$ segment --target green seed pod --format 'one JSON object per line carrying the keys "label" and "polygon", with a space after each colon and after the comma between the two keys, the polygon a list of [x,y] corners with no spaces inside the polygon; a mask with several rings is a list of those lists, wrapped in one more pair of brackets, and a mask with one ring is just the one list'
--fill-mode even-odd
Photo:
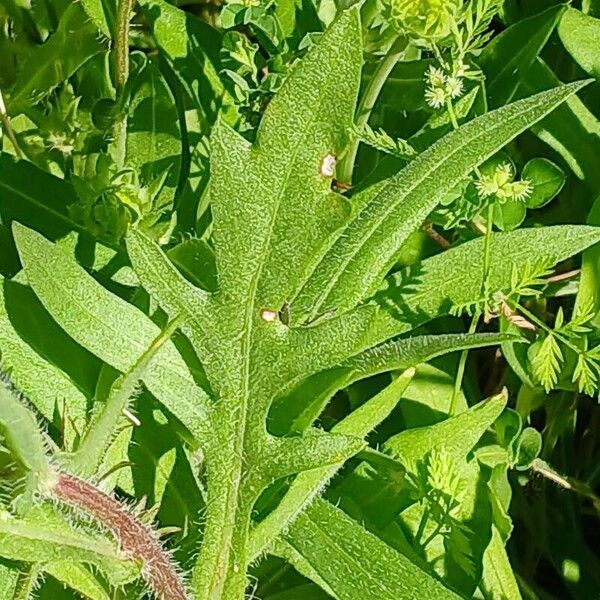
{"label": "green seed pod", "polygon": [[400,31],[412,37],[422,39],[428,42],[440,42],[447,38],[451,32],[452,23],[459,21],[462,4],[461,0],[390,0],[392,21],[393,26]]}

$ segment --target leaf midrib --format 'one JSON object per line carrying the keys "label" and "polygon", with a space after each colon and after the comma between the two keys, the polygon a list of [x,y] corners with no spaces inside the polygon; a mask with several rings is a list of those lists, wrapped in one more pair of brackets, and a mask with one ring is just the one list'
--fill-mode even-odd
{"label": "leaf midrib", "polygon": [[[302,143],[307,137],[309,133],[304,133],[299,137],[288,162],[279,192],[276,196],[275,205],[270,218],[259,257],[260,257],[257,268],[251,279],[248,292],[249,300],[246,306],[242,339],[242,388],[240,396],[240,415],[238,421],[234,447],[234,451],[237,458],[236,471],[227,490],[226,506],[230,507],[233,493],[237,494],[241,481],[241,472],[243,464],[243,449],[245,442],[248,413],[248,402],[250,391],[250,369],[254,314],[256,309],[256,298],[258,287],[270,250],[270,244],[282,201],[296,163],[296,158],[302,147]],[[316,105],[317,109],[321,107],[324,95],[328,89],[326,85],[322,85],[319,89]],[[317,119],[318,110],[313,110],[306,131],[311,130]],[[222,531],[221,544],[229,532]],[[212,576],[214,583],[217,573]]]}

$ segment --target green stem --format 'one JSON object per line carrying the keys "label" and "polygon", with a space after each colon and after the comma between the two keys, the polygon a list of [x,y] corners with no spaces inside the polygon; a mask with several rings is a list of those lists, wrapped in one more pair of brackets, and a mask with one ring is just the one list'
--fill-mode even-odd
{"label": "green stem", "polygon": [[430,510],[428,506],[424,511],[420,521],[419,526],[414,538],[414,542],[415,546],[421,546],[420,541],[425,531],[426,526],[430,515]]}
{"label": "green stem", "polygon": [[[392,44],[383,59],[379,62],[376,70],[366,89],[357,109],[356,120],[356,124],[359,129],[368,123],[369,118],[382,89],[390,74],[396,64],[400,58],[407,45],[407,40],[403,37],[398,37]],[[351,182],[360,140],[354,139],[343,159],[340,170],[340,180],[347,183]]]}
{"label": "green stem", "polygon": [[484,316],[487,322],[488,316],[488,294],[489,276],[491,268],[491,238],[493,230],[493,206],[491,203],[487,208],[486,228],[484,246],[484,258],[481,289],[481,297],[484,298],[484,308],[485,314]]}
{"label": "green stem", "polygon": [[391,470],[403,472],[405,470],[402,464],[392,457],[382,452],[370,447],[367,447],[357,454],[355,458],[365,461],[372,465],[380,466]]}
{"label": "green stem", "polygon": [[[130,21],[134,6],[136,0],[119,0],[117,8],[116,21],[116,29],[114,37],[114,48],[113,52],[114,70],[114,81],[117,97],[117,102],[122,101],[125,86],[129,76],[129,37]],[[123,167],[125,162],[126,148],[127,120],[126,112],[119,117],[114,127],[114,135],[116,146],[116,162],[119,169]]]}
{"label": "green stem", "polygon": [[215,432],[215,440],[221,440],[222,444],[216,443],[212,446],[217,448],[218,456],[207,455],[207,468],[209,476],[206,523],[201,551],[193,572],[192,585],[197,600],[243,600],[247,582],[246,574],[248,537],[253,500],[244,501],[245,495],[241,489],[243,465],[243,456],[230,443],[231,435],[223,439],[223,432]]}
{"label": "green stem", "polygon": [[520,312],[528,318],[533,323],[545,331],[549,334],[554,336],[572,350],[578,355],[581,354],[582,350],[574,344],[565,336],[555,331],[533,313],[516,301],[508,302],[510,307],[514,310]]}
{"label": "green stem", "polygon": [[[451,400],[449,410],[449,415],[452,416],[456,414],[459,394],[462,387],[467,358],[468,358],[468,350],[463,350],[460,356]],[[479,313],[477,312],[473,315],[468,332],[471,334],[475,332],[479,319]]]}
{"label": "green stem", "polygon": [[13,597],[13,600],[28,600],[33,599],[42,571],[40,564],[34,563],[24,571],[20,573],[17,582]]}
{"label": "green stem", "polygon": [[[485,239],[483,273],[481,288],[482,297],[487,299],[487,285],[491,264],[491,254],[490,250],[491,246],[492,224],[492,207],[490,206],[487,213],[487,223]],[[456,414],[458,399],[462,386],[466,364],[468,356],[468,350],[462,350],[460,357],[449,410],[449,415],[452,416]],[[477,310],[472,318],[468,333],[474,333],[478,323],[480,314]]]}
{"label": "green stem", "polygon": [[490,204],[487,209],[486,228],[486,234],[484,250],[484,281],[486,281],[490,271],[491,265],[491,237],[493,226],[493,206],[494,205]]}
{"label": "green stem", "polygon": [[436,536],[440,534],[443,525],[442,524],[438,524],[432,533],[430,534],[426,540],[425,539],[421,545],[421,546],[424,552],[426,550],[428,545],[434,540]]}
{"label": "green stem", "polygon": [[453,127],[455,130],[459,128],[459,125],[455,110],[451,99],[447,97],[446,104],[447,110]]}
{"label": "green stem", "polygon": [[10,121],[8,114],[7,114],[3,96],[0,89],[0,119],[4,127],[6,133],[14,149],[17,156],[22,159],[24,155],[20,147]]}

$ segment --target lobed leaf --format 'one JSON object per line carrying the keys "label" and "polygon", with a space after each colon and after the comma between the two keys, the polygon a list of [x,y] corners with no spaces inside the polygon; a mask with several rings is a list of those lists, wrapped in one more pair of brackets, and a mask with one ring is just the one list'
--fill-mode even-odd
{"label": "lobed leaf", "polygon": [[342,196],[331,191],[332,168],[345,147],[354,112],[362,58],[357,10],[343,12],[321,40],[292,72],[266,110],[258,130],[255,144],[251,145],[224,124],[217,125],[211,139],[211,197],[214,226],[213,234],[220,289],[241,299],[252,281],[257,288],[256,300],[261,306],[277,311],[294,295],[333,240],[333,234],[347,221],[351,208]]}
{"label": "lobed leaf", "polygon": [[463,461],[485,432],[499,416],[506,405],[508,395],[504,392],[478,404],[464,412],[434,425],[405,430],[388,439],[384,446],[386,450],[399,457],[403,462],[408,461],[415,462],[422,459],[432,448],[442,448],[458,462]]}
{"label": "lobed leaf", "polygon": [[[342,466],[345,458],[341,457],[335,464],[299,474],[294,481],[277,507],[251,531],[249,542],[249,553],[251,558],[255,558],[267,549],[277,536],[293,522],[321,491],[328,482]],[[414,374],[414,369],[409,369],[391,384],[333,427],[332,433],[338,435],[350,435],[357,439],[363,438],[389,415],[406,389]],[[302,440],[305,438],[290,438]]]}
{"label": "lobed leaf", "polygon": [[506,337],[502,334],[449,334],[445,335],[429,335],[409,337],[390,341],[367,350],[350,358],[340,366],[317,374],[309,378],[291,391],[275,401],[271,414],[272,426],[281,434],[292,432],[300,433],[312,424],[336,392],[362,379],[390,371],[400,370],[415,366],[447,353],[462,350],[518,341],[517,337]]}

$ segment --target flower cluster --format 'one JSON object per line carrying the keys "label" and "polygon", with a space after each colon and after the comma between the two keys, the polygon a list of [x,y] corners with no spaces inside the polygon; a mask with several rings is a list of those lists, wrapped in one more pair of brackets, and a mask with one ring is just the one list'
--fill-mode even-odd
{"label": "flower cluster", "polygon": [[529,180],[522,180],[514,181],[515,174],[510,163],[505,162],[497,165],[494,171],[491,175],[481,175],[475,183],[479,195],[484,198],[495,196],[502,205],[508,200],[524,201],[530,196],[533,190],[533,186]]}
{"label": "flower cluster", "polygon": [[441,68],[430,66],[425,75],[425,80],[427,85],[425,93],[425,99],[429,106],[436,109],[445,105],[448,100],[458,98],[463,94],[464,88],[463,78],[465,74],[465,67],[463,63],[459,63],[448,73]]}

